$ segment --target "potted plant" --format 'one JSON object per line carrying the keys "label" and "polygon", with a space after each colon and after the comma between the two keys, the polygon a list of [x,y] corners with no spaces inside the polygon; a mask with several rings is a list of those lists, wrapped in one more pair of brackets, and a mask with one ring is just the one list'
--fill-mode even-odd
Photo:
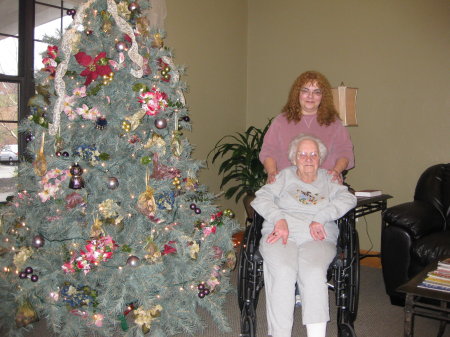
{"label": "potted plant", "polygon": [[226,158],[221,164],[218,171],[219,175],[222,175],[221,188],[229,184],[224,194],[225,198],[230,199],[235,195],[235,201],[238,202],[242,196],[248,218],[252,219],[253,213],[250,203],[253,199],[257,190],[265,184],[266,180],[266,174],[263,166],[259,159],[259,153],[263,144],[264,136],[270,126],[272,119],[270,119],[265,127],[261,129],[251,126],[244,132],[238,132],[233,135],[226,135],[220,139],[209,153],[207,159],[212,155],[211,163],[215,163],[220,158]]}

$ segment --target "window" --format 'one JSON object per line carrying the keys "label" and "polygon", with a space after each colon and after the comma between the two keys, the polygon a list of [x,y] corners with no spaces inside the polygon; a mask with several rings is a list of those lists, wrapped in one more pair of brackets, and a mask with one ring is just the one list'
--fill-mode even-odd
{"label": "window", "polygon": [[27,103],[34,93],[33,73],[43,67],[41,53],[45,51],[48,46],[42,42],[43,35],[55,36],[66,29],[73,17],[66,15],[67,10],[76,7],[80,0],[65,1],[61,0],[0,0],[0,202],[5,201],[7,196],[14,194],[17,184],[17,164],[25,147],[25,140],[23,135],[19,135],[17,131],[19,121],[28,114]]}

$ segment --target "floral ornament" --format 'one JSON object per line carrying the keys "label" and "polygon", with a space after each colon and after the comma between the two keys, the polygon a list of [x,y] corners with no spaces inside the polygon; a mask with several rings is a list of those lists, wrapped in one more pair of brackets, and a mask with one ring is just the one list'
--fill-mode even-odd
{"label": "floral ornament", "polygon": [[150,236],[147,240],[147,244],[145,247],[145,251],[148,253],[143,257],[149,261],[154,263],[159,262],[161,262],[161,259],[162,255],[157,246],[151,237]]}
{"label": "floral ornament", "polygon": [[173,254],[177,253],[177,249],[170,245],[172,245],[176,243],[176,241],[169,241],[167,245],[166,243],[164,246],[164,250],[160,253],[163,255]]}
{"label": "floral ornament", "polygon": [[200,229],[205,237],[205,238],[212,234],[215,234],[217,229],[218,228],[214,225],[211,226],[211,225],[201,221],[198,221],[195,225],[195,226],[199,231]]}
{"label": "floral ornament", "polygon": [[100,76],[104,76],[108,75],[109,76],[112,71],[108,63],[108,60],[106,56],[106,52],[102,52],[97,55],[94,59],[90,56],[83,52],[79,52],[74,56],[79,64],[87,68],[81,72],[80,75],[86,78],[84,85],[87,86],[93,81],[97,79]]}
{"label": "floral ornament", "polygon": [[59,59],[57,59],[58,57],[58,47],[56,46],[48,46],[47,49],[47,57],[44,57],[42,61],[45,67],[41,70],[49,72],[51,77],[54,77],[58,63]]}
{"label": "floral ornament", "polygon": [[98,294],[97,291],[87,286],[79,285],[81,286],[75,286],[69,282],[65,282],[63,287],[61,287],[58,298],[67,305],[73,308],[77,308],[85,306],[91,306],[96,307],[98,304],[97,298]]}
{"label": "floral ornament", "polygon": [[155,197],[155,201],[158,208],[158,209],[163,210],[172,210],[175,202],[175,193],[172,191],[168,191],[170,192],[165,192],[157,194]]}
{"label": "floral ornament", "polygon": [[210,291],[212,291],[214,290],[216,286],[220,284],[220,274],[219,272],[220,268],[218,265],[214,265],[209,279],[206,282],[206,283],[209,287]]}
{"label": "floral ornament", "polygon": [[56,198],[57,193],[60,189],[60,185],[68,178],[69,174],[69,170],[53,169],[46,172],[46,174],[42,178],[40,183],[43,187],[43,191],[39,192],[38,194],[42,202],[46,202],[51,198]]}
{"label": "floral ornament", "polygon": [[74,149],[74,155],[79,157],[88,162],[89,162],[90,165],[94,166],[98,164],[99,162],[100,153],[95,146],[84,145],[80,145]]}
{"label": "floral ornament", "polygon": [[148,331],[150,330],[152,321],[156,318],[160,316],[160,314],[163,309],[162,305],[157,305],[152,308],[147,310],[146,310],[141,307],[138,308],[134,310],[135,319],[135,323],[141,327],[143,331]]}
{"label": "floral ornament", "polygon": [[21,269],[22,267],[28,259],[28,258],[32,256],[34,250],[29,247],[21,247],[19,251],[14,255],[13,262],[17,269]]}
{"label": "floral ornament", "polygon": [[224,212],[220,211],[215,214],[211,215],[210,225],[213,226],[218,226],[223,225],[222,219],[223,217],[223,213]]}
{"label": "floral ornament", "polygon": [[73,120],[76,118],[77,114],[75,110],[74,111],[73,106],[77,98],[87,97],[86,96],[86,88],[87,87],[84,86],[77,88],[76,87],[73,91],[73,95],[71,96],[66,96],[64,100],[63,106],[63,110],[69,120]]}
{"label": "floral ornament", "polygon": [[82,271],[86,274],[92,269],[92,265],[97,265],[101,262],[111,259],[114,251],[118,246],[115,242],[110,236],[106,236],[99,239],[91,240],[87,240],[88,243],[85,247],[85,249],[80,251],[80,256],[71,258],[70,261],[63,264],[62,268],[65,273],[73,273],[77,271]]}
{"label": "floral ornament", "polygon": [[90,120],[97,120],[97,118],[101,116],[101,114],[96,107],[92,108],[90,108],[85,104],[83,104],[81,108],[77,108],[76,110],[77,114],[81,116],[83,119]]}
{"label": "floral ornament", "polygon": [[104,219],[111,219],[115,218],[114,220],[114,224],[118,224],[123,220],[122,209],[116,202],[110,199],[108,199],[99,204],[98,208],[101,215]]}
{"label": "floral ornament", "polygon": [[189,253],[191,258],[195,260],[198,256],[198,252],[200,251],[200,246],[197,242],[193,241],[192,241],[188,243],[189,249]]}
{"label": "floral ornament", "polygon": [[141,104],[142,109],[146,110],[146,114],[152,116],[156,115],[160,112],[165,110],[168,105],[167,98],[167,94],[161,91],[154,86],[150,91],[142,92],[139,96],[138,100]]}

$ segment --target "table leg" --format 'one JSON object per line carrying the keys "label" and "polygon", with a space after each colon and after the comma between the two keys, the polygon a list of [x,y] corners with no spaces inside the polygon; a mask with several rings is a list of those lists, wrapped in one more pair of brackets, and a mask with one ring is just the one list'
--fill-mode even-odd
{"label": "table leg", "polygon": [[442,315],[444,316],[444,320],[442,320],[440,321],[440,325],[437,337],[442,337],[445,331],[446,326],[447,322],[445,319],[448,315],[446,312],[446,310],[448,306],[448,302],[442,301],[440,303],[442,310],[443,308]]}
{"label": "table leg", "polygon": [[404,329],[404,337],[413,337],[414,329],[414,314],[413,309],[414,295],[410,294],[406,295],[404,311],[405,312]]}

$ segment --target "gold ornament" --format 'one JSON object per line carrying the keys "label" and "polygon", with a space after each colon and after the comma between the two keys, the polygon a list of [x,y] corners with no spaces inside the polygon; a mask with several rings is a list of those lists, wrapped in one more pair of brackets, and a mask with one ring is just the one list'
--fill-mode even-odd
{"label": "gold ornament", "polygon": [[155,34],[153,34],[153,40],[151,46],[154,48],[162,48],[164,46],[164,42],[162,37],[161,34],[157,33]]}
{"label": "gold ornament", "polygon": [[126,117],[125,119],[130,123],[130,127],[133,132],[140,124],[141,119],[146,115],[146,111],[142,109],[140,110],[131,116]]}
{"label": "gold ornament", "polygon": [[36,312],[28,301],[24,301],[19,307],[16,313],[15,320],[16,325],[18,328],[27,326],[27,325],[38,320],[38,317]]}
{"label": "gold ornament", "polygon": [[102,227],[102,221],[101,221],[97,218],[95,218],[94,221],[93,225],[91,227],[90,237],[93,237],[95,238],[106,235]]}
{"label": "gold ornament", "polygon": [[223,211],[223,215],[228,217],[230,218],[234,218],[235,214],[234,213],[231,209],[226,209]]}
{"label": "gold ornament", "polygon": [[40,176],[44,176],[47,170],[47,163],[46,158],[44,153],[45,133],[45,131],[42,135],[41,146],[36,156],[36,158],[34,162],[33,163],[33,167],[36,174],[36,175]]}
{"label": "gold ornament", "polygon": [[151,139],[150,137],[146,144],[144,144],[144,148],[148,148],[155,147],[156,152],[160,153],[162,155],[166,154],[165,153],[165,147],[166,143],[163,138],[163,137],[158,134],[154,133],[153,133]]}
{"label": "gold ornament", "polygon": [[131,130],[131,123],[129,121],[125,120],[124,122],[123,120],[121,126],[124,131],[126,132],[130,132]]}
{"label": "gold ornament", "polygon": [[171,139],[171,149],[173,154],[177,157],[181,156],[182,151],[182,147],[180,139],[181,133],[180,131],[173,131]]}
{"label": "gold ornament", "polygon": [[138,308],[134,310],[135,322],[137,325],[141,326],[142,330],[144,334],[150,331],[151,326],[151,322],[156,318],[160,316],[160,314],[163,309],[161,305],[157,305],[152,308],[147,310],[145,310],[141,307]]}
{"label": "gold ornament", "polygon": [[139,211],[150,219],[154,217],[154,213],[156,209],[156,204],[154,196],[154,190],[148,185],[149,181],[149,176],[148,169],[147,167],[146,180],[146,190],[138,196],[137,208]]}
{"label": "gold ornament", "polygon": [[234,269],[236,265],[236,254],[234,250],[230,250],[226,255],[226,259],[225,266],[230,270],[234,270]]}
{"label": "gold ornament", "polygon": [[27,247],[21,247],[19,251],[14,255],[13,262],[17,269],[21,269],[25,263],[28,259],[28,258],[32,256],[33,252],[33,251],[31,248]]}
{"label": "gold ornament", "polygon": [[161,252],[156,245],[151,237],[148,239],[147,240],[147,244],[145,247],[145,249],[148,254],[147,253],[144,257],[151,262],[155,263],[161,261],[161,256],[162,258]]}
{"label": "gold ornament", "polygon": [[144,16],[136,19],[136,26],[138,33],[145,37],[148,37],[149,35],[149,24],[147,18]]}

